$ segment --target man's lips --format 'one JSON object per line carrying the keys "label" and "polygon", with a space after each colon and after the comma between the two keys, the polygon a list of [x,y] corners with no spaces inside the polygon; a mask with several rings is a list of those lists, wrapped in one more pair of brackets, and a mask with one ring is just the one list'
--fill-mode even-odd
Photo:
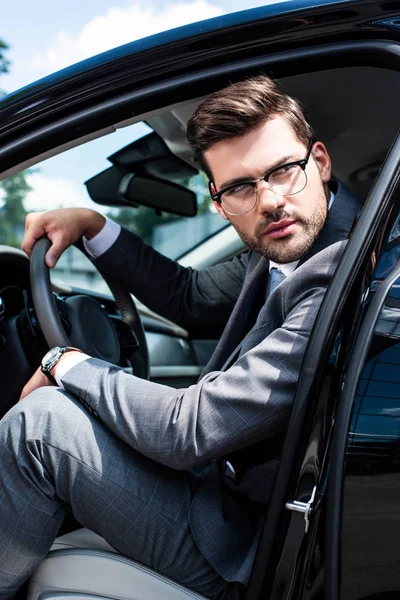
{"label": "man's lips", "polygon": [[292,231],[296,222],[295,220],[283,220],[272,224],[265,230],[264,235],[268,235],[271,238],[276,238],[283,237],[292,233]]}

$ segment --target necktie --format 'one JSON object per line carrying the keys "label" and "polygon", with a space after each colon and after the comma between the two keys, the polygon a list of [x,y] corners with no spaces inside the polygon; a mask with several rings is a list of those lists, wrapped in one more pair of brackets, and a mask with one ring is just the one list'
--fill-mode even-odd
{"label": "necktie", "polygon": [[274,268],[271,269],[269,283],[269,288],[268,295],[270,295],[274,290],[286,277],[284,273],[281,270],[274,267]]}

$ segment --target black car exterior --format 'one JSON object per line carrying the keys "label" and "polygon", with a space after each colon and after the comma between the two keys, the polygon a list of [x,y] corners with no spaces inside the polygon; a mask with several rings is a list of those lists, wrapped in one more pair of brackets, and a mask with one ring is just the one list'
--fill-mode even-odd
{"label": "black car exterior", "polygon": [[[248,592],[248,599],[315,599],[338,600],[385,599],[400,597],[400,493],[399,454],[400,434],[399,259],[400,140],[396,140],[371,191],[324,302],[306,354],[280,466]],[[267,70],[280,77],[351,65],[379,66],[400,72],[400,4],[395,1],[358,0],[346,2],[289,2],[244,12],[186,27],[124,46],[74,66],[8,96],[0,102],[0,176],[4,178],[78,139],[82,141],[125,119],[207,93],[246,74]]]}

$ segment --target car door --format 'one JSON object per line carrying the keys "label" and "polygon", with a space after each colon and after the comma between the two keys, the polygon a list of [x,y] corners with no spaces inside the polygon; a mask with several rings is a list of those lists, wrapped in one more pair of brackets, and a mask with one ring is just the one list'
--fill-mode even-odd
{"label": "car door", "polygon": [[[398,358],[400,268],[398,200],[400,192],[400,141],[399,137],[391,151],[366,203],[320,310],[305,358],[278,474],[249,588],[249,599],[264,593],[268,599],[319,598],[329,600],[367,598],[369,591],[400,590],[400,582],[395,566],[400,563],[398,539],[400,514],[400,479],[398,475],[400,406]],[[385,545],[391,531],[394,538]],[[375,551],[381,547],[385,548],[385,553]]]}
{"label": "car door", "polygon": [[[383,598],[400,596],[400,548],[398,542],[400,534],[400,340],[400,241],[399,232],[400,214],[387,234],[382,252],[376,264],[365,302],[364,314],[349,362],[348,377],[351,383],[343,402],[338,423],[343,423],[341,435],[336,435],[333,450],[337,454],[338,472],[341,476],[343,484],[341,490],[339,478],[332,492],[332,502],[337,501],[341,491],[341,523],[335,519],[335,547],[338,557],[335,561],[341,570],[339,597],[348,600],[360,600],[378,595]],[[339,530],[341,535],[340,547],[336,541]]]}

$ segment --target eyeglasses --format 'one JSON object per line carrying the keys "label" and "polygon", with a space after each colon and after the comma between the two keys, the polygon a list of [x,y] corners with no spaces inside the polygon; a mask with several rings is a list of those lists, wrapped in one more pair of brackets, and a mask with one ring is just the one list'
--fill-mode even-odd
{"label": "eyeglasses", "polygon": [[251,211],[257,203],[258,195],[258,183],[262,181],[266,182],[272,191],[281,196],[291,196],[300,193],[307,186],[307,180],[306,167],[310,157],[312,148],[315,140],[311,138],[307,151],[306,157],[303,159],[286,163],[268,171],[262,178],[254,180],[248,181],[247,180],[233,184],[216,193],[212,193],[212,181],[209,182],[209,189],[212,200],[220,203],[225,212],[233,216],[239,216],[247,213]]}

